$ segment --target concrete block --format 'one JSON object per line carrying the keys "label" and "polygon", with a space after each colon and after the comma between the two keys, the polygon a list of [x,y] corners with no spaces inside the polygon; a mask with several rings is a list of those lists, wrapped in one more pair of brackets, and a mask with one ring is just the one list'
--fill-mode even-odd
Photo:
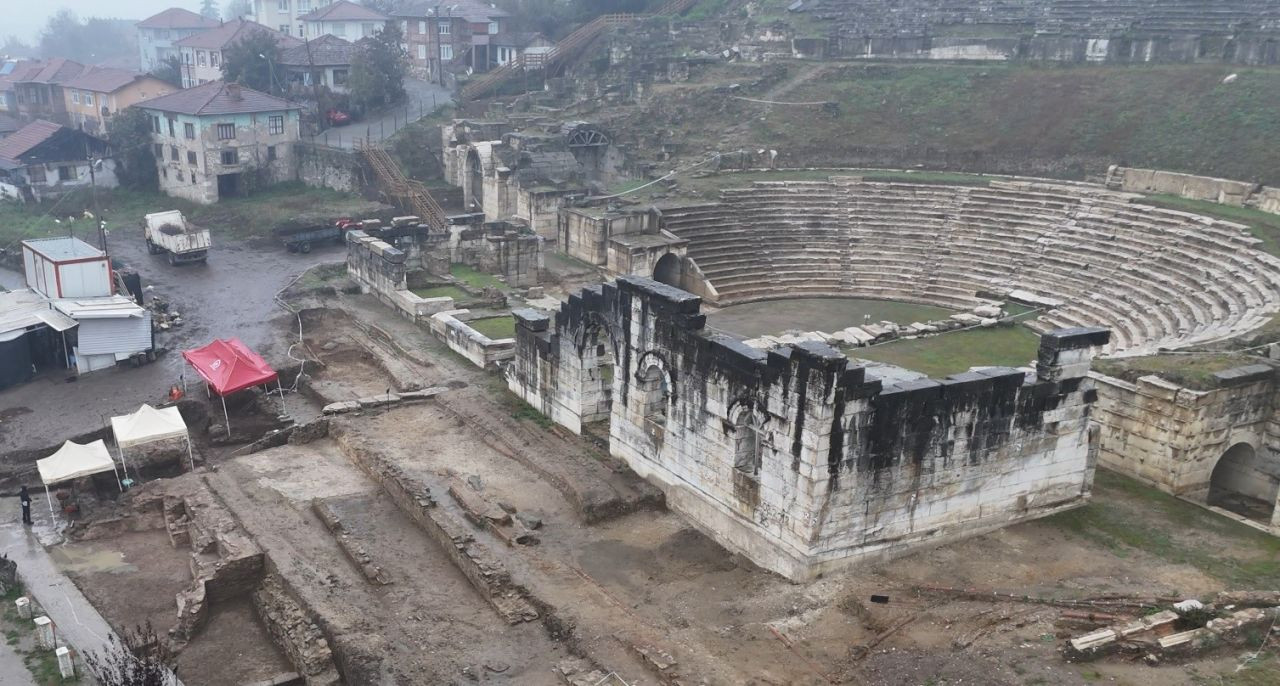
{"label": "concrete block", "polygon": [[343,401],[328,404],[322,409],[322,413],[327,415],[336,414],[340,414],[355,411],[361,408],[361,403],[357,401]]}

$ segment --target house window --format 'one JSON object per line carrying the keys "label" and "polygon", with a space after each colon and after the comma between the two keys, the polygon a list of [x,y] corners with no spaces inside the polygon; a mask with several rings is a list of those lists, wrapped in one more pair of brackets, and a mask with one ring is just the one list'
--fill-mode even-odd
{"label": "house window", "polygon": [[94,98],[92,94],[86,92],[83,96],[83,104],[87,106],[94,106]]}
{"label": "house window", "polygon": [[427,59],[427,46],[424,44],[417,44],[418,59],[423,60]]}
{"label": "house window", "polygon": [[287,24],[279,25],[279,32],[284,35],[289,35],[290,31],[290,26]]}
{"label": "house window", "polygon": [[184,135],[186,139],[193,140],[195,139],[195,129],[193,123],[184,123]]}
{"label": "house window", "polygon": [[238,151],[233,149],[231,150],[226,150],[221,152],[220,159],[222,165],[234,165],[238,164]]}
{"label": "house window", "polygon": [[451,61],[453,58],[453,45],[440,45],[440,57],[442,61]]}
{"label": "house window", "polygon": [[368,37],[373,35],[376,31],[376,25],[372,23],[362,23],[362,36]]}
{"label": "house window", "polygon": [[70,166],[59,166],[58,173],[59,181],[72,181],[75,177],[74,167]]}
{"label": "house window", "polygon": [[488,34],[493,35],[499,33],[499,22],[489,22],[488,27]]}
{"label": "house window", "polygon": [[207,56],[206,51],[201,50],[197,52],[197,62],[198,66],[206,66]]}
{"label": "house window", "polygon": [[167,121],[168,133],[170,137],[176,137],[175,128],[175,119],[171,117],[166,117]]}
{"label": "house window", "polygon": [[170,160],[176,162],[179,160],[179,150],[177,146],[170,146]]}
{"label": "house window", "polygon": [[305,26],[301,21],[298,25],[298,37],[305,37],[306,33],[305,32]]}
{"label": "house window", "polygon": [[28,173],[31,183],[45,183],[47,179],[45,169],[42,164],[34,166],[28,167]]}
{"label": "house window", "polygon": [[297,0],[296,4],[296,8],[298,12],[305,12],[310,11],[311,7],[311,0]]}
{"label": "house window", "polygon": [[427,34],[427,22],[424,20],[420,20],[416,23],[418,24],[418,28],[417,32],[420,34]]}
{"label": "house window", "polygon": [[408,20],[401,20],[400,25],[401,31],[403,35],[408,35],[409,31]]}
{"label": "house window", "polygon": [[213,67],[219,67],[220,63],[220,52],[214,51],[210,51],[210,65]]}
{"label": "house window", "polygon": [[79,91],[71,90],[71,99],[74,104],[80,104]]}
{"label": "house window", "polygon": [[289,0],[278,0],[278,11],[283,12],[288,12],[289,8]]}
{"label": "house window", "polygon": [[346,29],[345,27],[345,23],[341,22],[333,22],[331,25],[331,33],[336,36],[345,36]]}
{"label": "house window", "polygon": [[177,180],[180,182],[185,181],[185,176],[183,172],[184,171],[179,170],[176,172]]}
{"label": "house window", "polygon": [[188,151],[186,155],[188,164],[193,167],[198,167],[198,159],[197,154],[193,151]]}
{"label": "house window", "polygon": [[267,161],[269,162],[277,160],[276,146],[272,145],[267,147]]}
{"label": "house window", "polygon": [[157,143],[154,146],[154,150],[155,156],[157,160],[164,160],[164,145]]}
{"label": "house window", "polygon": [[228,140],[235,139],[236,135],[236,128],[234,123],[221,123],[217,125],[217,134],[219,140]]}
{"label": "house window", "polygon": [[281,115],[269,116],[269,133],[273,135],[284,134],[284,117]]}
{"label": "house window", "polygon": [[442,35],[447,35],[451,33],[451,24],[447,22],[442,22],[438,24],[438,33]]}
{"label": "house window", "polygon": [[183,51],[183,62],[187,64],[192,64],[192,53],[188,51]]}
{"label": "house window", "polygon": [[334,86],[344,86],[347,84],[348,70],[344,69],[334,69],[332,73],[333,75],[333,82]]}

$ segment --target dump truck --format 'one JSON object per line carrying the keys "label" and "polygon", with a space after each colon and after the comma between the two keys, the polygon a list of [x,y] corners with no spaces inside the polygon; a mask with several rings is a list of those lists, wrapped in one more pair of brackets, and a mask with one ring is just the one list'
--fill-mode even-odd
{"label": "dump truck", "polygon": [[181,211],[174,210],[145,215],[143,222],[144,234],[149,254],[165,254],[170,265],[175,265],[196,262],[206,262],[211,241],[209,230],[196,227],[186,220]]}

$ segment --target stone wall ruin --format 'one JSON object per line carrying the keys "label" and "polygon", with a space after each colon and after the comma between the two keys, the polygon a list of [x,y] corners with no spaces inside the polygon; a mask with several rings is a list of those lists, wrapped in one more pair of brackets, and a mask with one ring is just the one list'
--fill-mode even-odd
{"label": "stone wall ruin", "polygon": [[994,367],[935,380],[886,382],[824,344],[806,343],[764,352],[706,330],[699,297],[643,277],[628,276],[575,294],[551,318],[531,310],[517,311],[516,356],[506,369],[509,388],[554,421],[578,433],[585,423],[608,419],[610,452],[666,491],[667,502],[727,548],[794,580],[809,579],[859,559],[897,553],[915,545],[953,539],[1077,506],[1089,497],[1094,464],[1087,425],[1095,394],[1086,373],[1095,350],[1107,343],[1109,332],[1099,327],[1053,331],[1043,336],[1037,372]]}

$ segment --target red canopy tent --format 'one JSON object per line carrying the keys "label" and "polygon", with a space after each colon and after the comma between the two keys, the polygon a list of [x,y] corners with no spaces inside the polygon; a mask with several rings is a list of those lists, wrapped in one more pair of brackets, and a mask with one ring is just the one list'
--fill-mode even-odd
{"label": "red canopy tent", "polygon": [[276,381],[283,407],[283,392],[277,372],[260,356],[242,343],[238,338],[215,340],[203,347],[182,352],[183,356],[205,382],[208,388],[221,397],[229,436],[230,430],[225,398],[228,394]]}

